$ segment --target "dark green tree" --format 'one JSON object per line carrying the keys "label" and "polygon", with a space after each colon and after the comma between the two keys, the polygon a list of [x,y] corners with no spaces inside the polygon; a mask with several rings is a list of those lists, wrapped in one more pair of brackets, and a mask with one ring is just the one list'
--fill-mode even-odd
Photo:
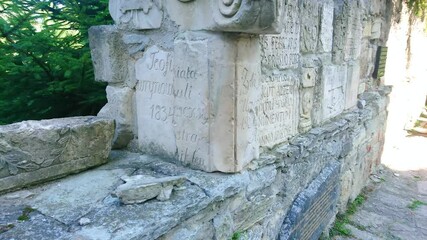
{"label": "dark green tree", "polygon": [[111,20],[108,11],[108,0],[2,0],[0,4],[0,125],[28,119],[40,119],[71,116],[96,114],[105,103],[105,85],[95,82],[88,41],[88,28],[93,25],[110,24]]}

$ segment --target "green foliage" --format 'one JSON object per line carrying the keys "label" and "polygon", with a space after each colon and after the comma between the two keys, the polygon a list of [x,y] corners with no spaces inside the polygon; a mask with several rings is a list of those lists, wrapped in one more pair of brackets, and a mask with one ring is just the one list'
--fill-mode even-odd
{"label": "green foliage", "polygon": [[15,227],[13,224],[10,224],[6,225],[0,225],[0,234],[5,232]]}
{"label": "green foliage", "polygon": [[420,19],[425,22],[425,29],[427,32],[427,0],[407,0],[405,1],[408,6],[410,13],[414,15]]}
{"label": "green foliage", "polygon": [[412,203],[408,205],[408,208],[412,210],[415,210],[424,205],[425,206],[427,206],[427,203],[419,200],[414,200],[411,202]]}
{"label": "green foliage", "polygon": [[29,218],[29,214],[34,211],[36,210],[30,207],[25,207],[22,213],[23,214],[19,216],[18,219],[20,221],[27,221],[31,218]]}
{"label": "green foliage", "polygon": [[239,232],[235,232],[232,236],[231,240],[240,240],[241,238],[241,233]]}
{"label": "green foliage", "polygon": [[427,8],[427,0],[406,0],[408,7],[415,15],[424,19],[425,17],[426,12]]}
{"label": "green foliage", "polygon": [[0,125],[28,119],[37,119],[96,114],[105,103],[105,85],[95,82],[88,41],[88,30],[90,26],[105,24],[111,22],[107,9],[108,0],[7,0],[0,2]]}
{"label": "green foliage", "polygon": [[[366,196],[362,194],[358,195],[356,199],[347,206],[347,211],[343,214],[338,214],[335,222],[329,233],[330,238],[331,237],[340,235],[341,236],[345,236],[349,237],[352,236],[351,230],[346,227],[347,224],[353,224],[350,220],[350,216],[356,213],[357,209],[366,201]],[[356,226],[357,229],[364,230],[362,226]]]}

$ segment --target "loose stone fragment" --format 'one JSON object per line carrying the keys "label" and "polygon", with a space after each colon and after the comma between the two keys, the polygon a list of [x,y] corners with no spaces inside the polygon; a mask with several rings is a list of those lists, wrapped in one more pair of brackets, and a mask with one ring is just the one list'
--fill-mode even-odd
{"label": "loose stone fragment", "polygon": [[143,203],[144,202],[151,199],[156,198],[161,201],[165,201],[169,199],[171,195],[174,186],[179,186],[185,182],[185,176],[179,176],[159,178],[154,178],[149,176],[139,175],[123,178],[121,179],[126,179],[126,183],[119,186],[113,194],[118,197],[122,203],[127,204]]}
{"label": "loose stone fragment", "polygon": [[79,221],[79,225],[82,226],[83,226],[87,225],[91,223],[91,220],[88,218],[81,218]]}

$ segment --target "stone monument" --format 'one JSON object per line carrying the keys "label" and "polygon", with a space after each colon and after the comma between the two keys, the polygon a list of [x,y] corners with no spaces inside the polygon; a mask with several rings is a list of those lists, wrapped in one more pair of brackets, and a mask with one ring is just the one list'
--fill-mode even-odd
{"label": "stone monument", "polygon": [[[109,103],[101,110],[100,115],[114,118],[117,122],[115,147],[124,147],[129,144],[139,151],[160,156],[203,171],[238,172],[263,152],[335,117],[356,105],[359,86],[359,59],[361,38],[360,15],[352,12],[361,5],[348,2],[334,5],[334,1],[294,0],[215,0],[211,1],[195,0],[110,0],[110,12],[115,22],[114,26],[93,27],[89,32],[97,80],[110,83],[107,89]],[[348,28],[355,28],[352,33],[341,31]],[[333,22],[334,10],[340,14]],[[345,13],[352,13],[346,18]]]}

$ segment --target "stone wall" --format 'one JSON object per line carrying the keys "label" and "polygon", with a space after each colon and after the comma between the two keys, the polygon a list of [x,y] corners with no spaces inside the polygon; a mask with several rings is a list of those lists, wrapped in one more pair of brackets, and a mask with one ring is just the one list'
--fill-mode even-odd
{"label": "stone wall", "polygon": [[[172,0],[110,0],[110,12],[116,24],[112,26],[99,26],[90,28],[90,42],[97,81],[108,82],[107,93],[108,102],[98,115],[114,118],[117,124],[114,147],[158,156],[175,164],[210,172],[240,173],[215,180],[230,186],[218,192],[215,198],[204,188],[209,201],[201,201],[206,206],[185,213],[180,222],[146,236],[172,239],[212,237],[218,239],[227,239],[235,232],[244,232],[253,239],[302,238],[317,236],[330,221],[336,211],[344,209],[347,202],[358,194],[369,175],[379,163],[383,144],[388,90],[380,86],[381,80],[372,78],[377,47],[386,45],[392,8],[392,0],[329,0],[325,1],[305,0],[236,0],[232,1]],[[328,210],[321,209],[319,203],[328,202]]]}

